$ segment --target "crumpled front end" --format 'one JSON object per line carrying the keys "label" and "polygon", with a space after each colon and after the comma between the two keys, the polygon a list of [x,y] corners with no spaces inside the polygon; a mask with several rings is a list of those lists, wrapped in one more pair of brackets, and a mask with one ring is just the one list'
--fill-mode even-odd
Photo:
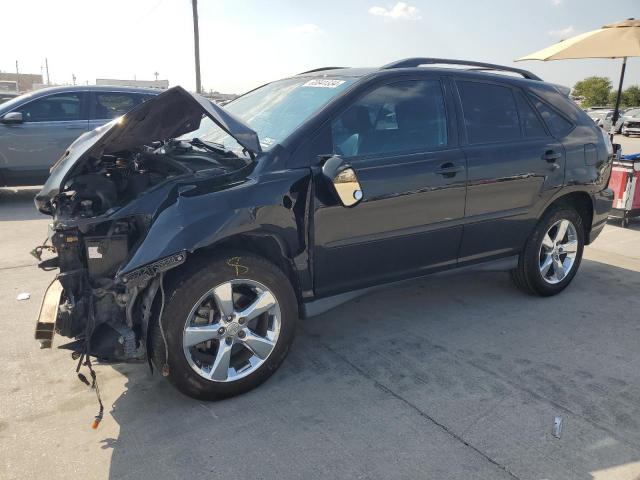
{"label": "crumpled front end", "polygon": [[58,256],[42,261],[40,267],[46,269],[59,268],[59,272],[46,295],[36,330],[36,337],[45,347],[50,346],[54,333],[77,340],[69,348],[107,361],[127,361],[144,359],[147,353],[146,340],[153,301],[162,281],[163,273],[184,263],[187,253],[181,252],[124,275],[119,275],[119,271],[127,262],[146,229],[144,218],[132,217],[82,226],[54,223],[54,230],[50,238],[52,251]]}
{"label": "crumpled front end", "polygon": [[[254,158],[258,152],[249,149],[253,145],[249,127],[215,107],[210,110],[183,89],[173,89],[147,102],[120,119],[77,140],[53,169],[50,179],[35,199],[40,211],[52,215],[53,223],[48,241],[33,252],[41,260],[45,252],[52,253],[38,265],[45,270],[59,270],[43,301],[36,329],[36,337],[45,348],[51,346],[54,333],[74,339],[68,347],[78,352],[109,361],[131,361],[147,358],[147,339],[154,300],[162,284],[164,273],[185,263],[188,252],[178,248],[159,258],[149,255],[146,264],[130,267],[150,229],[165,210],[193,192],[215,192],[244,182],[255,166]],[[246,156],[226,149],[221,144],[210,144],[198,139],[185,139],[185,133],[198,128],[201,119],[207,116],[243,146]],[[180,225],[166,225],[167,231],[178,229]]]}

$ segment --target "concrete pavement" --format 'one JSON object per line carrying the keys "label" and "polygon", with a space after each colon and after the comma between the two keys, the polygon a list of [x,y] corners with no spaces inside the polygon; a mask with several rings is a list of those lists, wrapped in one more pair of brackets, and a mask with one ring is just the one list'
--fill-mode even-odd
{"label": "concrete pavement", "polygon": [[[42,294],[53,275],[36,269],[28,251],[46,238],[47,218],[36,213],[32,205],[33,189],[0,190],[0,366],[0,479],[42,478],[127,479],[193,478],[488,479],[593,479],[638,480],[640,474],[640,220],[625,231],[612,221],[594,245],[587,248],[581,269],[572,285],[559,296],[544,299],[524,295],[513,287],[507,274],[491,273],[434,277],[358,299],[301,324],[292,352],[272,379],[248,395],[208,404],[183,397],[157,374],[151,376],[146,365],[99,366],[97,370],[107,413],[98,431],[89,428],[97,407],[94,394],[74,377],[75,363],[64,349],[40,350],[33,338],[33,327]],[[564,428],[560,440],[552,435],[554,416],[563,416]],[[17,293],[31,292],[30,301],[16,301]]]}

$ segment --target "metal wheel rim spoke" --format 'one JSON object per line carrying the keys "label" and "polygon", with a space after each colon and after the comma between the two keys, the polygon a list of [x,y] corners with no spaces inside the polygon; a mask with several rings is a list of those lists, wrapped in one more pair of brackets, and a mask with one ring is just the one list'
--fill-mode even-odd
{"label": "metal wheel rim spoke", "polygon": [[220,338],[218,331],[221,325],[217,323],[204,326],[191,326],[186,328],[183,340],[183,342],[186,346],[191,347],[206,341]]}
{"label": "metal wheel rim spoke", "polygon": [[563,219],[556,222],[548,229],[541,242],[539,254],[539,269],[542,277],[547,283],[554,284],[561,282],[570,273],[574,267],[579,245],[576,227],[572,222],[566,219]]}
{"label": "metal wheel rim spoke", "polygon": [[548,233],[543,237],[543,241],[542,243],[543,247],[549,250],[553,249],[554,245],[554,241],[551,238]]}
{"label": "metal wheel rim spoke", "polygon": [[262,337],[253,333],[247,333],[245,338],[241,340],[245,347],[251,351],[255,355],[261,359],[265,359],[270,353],[276,344],[266,337]]}
{"label": "metal wheel rim spoke", "polygon": [[224,341],[220,343],[214,362],[211,367],[209,378],[213,380],[226,381],[228,377],[231,355],[232,345],[227,345]]}
{"label": "metal wheel rim spoke", "polygon": [[276,301],[274,297],[270,291],[265,291],[259,295],[257,299],[248,307],[238,313],[239,316],[246,319],[246,320],[250,320],[258,316],[272,308],[275,305]]}
{"label": "metal wheel rim spoke", "polygon": [[273,293],[265,286],[257,281],[246,279],[235,279],[215,286],[203,295],[192,308],[186,320],[183,335],[183,353],[191,368],[201,377],[214,382],[231,382],[247,376],[262,366],[275,348],[280,331],[281,315],[279,304]]}
{"label": "metal wheel rim spoke", "polygon": [[222,315],[225,317],[233,313],[233,286],[230,282],[226,282],[212,289],[215,300],[218,306]]}

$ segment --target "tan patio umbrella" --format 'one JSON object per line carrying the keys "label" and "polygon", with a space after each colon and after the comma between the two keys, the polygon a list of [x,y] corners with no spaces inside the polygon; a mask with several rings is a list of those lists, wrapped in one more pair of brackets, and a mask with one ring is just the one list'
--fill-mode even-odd
{"label": "tan patio umbrella", "polygon": [[615,127],[619,114],[619,108],[624,77],[626,67],[627,57],[640,57],[640,20],[630,19],[616,23],[603,26],[602,28],[585,33],[576,36],[559,42],[551,46],[520,58],[515,61],[538,60],[547,61],[569,59],[600,58],[623,58],[621,73],[612,123]]}

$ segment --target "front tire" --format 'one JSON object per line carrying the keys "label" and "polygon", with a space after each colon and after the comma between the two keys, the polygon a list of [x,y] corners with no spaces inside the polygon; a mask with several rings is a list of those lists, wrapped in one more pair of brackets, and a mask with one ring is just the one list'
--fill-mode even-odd
{"label": "front tire", "polygon": [[512,277],[516,285],[525,292],[542,296],[550,296],[559,293],[567,287],[574,277],[581,262],[585,240],[582,218],[576,210],[568,205],[558,205],[549,209],[540,220],[526,243],[524,249],[519,258],[518,265],[512,272]]}
{"label": "front tire", "polygon": [[[177,279],[167,282],[160,330],[157,315],[150,334],[153,364],[182,392],[191,397],[204,400],[214,400],[242,394],[258,386],[273,374],[285,358],[293,341],[298,314],[296,297],[288,279],[279,268],[264,259],[250,254],[234,253],[214,258],[209,262],[185,269]],[[165,338],[169,356],[165,354]]]}

